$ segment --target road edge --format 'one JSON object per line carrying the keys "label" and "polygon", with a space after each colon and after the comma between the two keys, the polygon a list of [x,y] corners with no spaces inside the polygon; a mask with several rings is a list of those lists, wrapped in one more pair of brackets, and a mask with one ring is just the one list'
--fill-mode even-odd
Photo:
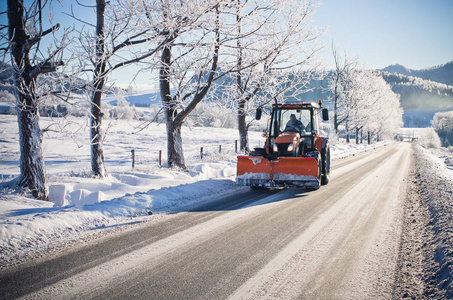
{"label": "road edge", "polygon": [[445,197],[451,197],[451,190],[453,183],[444,177],[442,173],[426,151],[417,144],[412,145],[411,168],[409,173],[407,194],[404,206],[404,215],[399,258],[398,257],[397,273],[393,298],[402,298],[419,299],[423,298],[438,299],[453,298],[452,281],[453,268],[452,264],[453,250],[448,245],[453,239],[446,240],[447,229],[442,225],[453,216],[445,212]]}

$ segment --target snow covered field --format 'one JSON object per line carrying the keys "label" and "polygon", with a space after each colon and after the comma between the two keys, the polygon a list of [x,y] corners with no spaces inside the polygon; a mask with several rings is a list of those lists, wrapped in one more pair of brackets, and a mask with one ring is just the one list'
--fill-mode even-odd
{"label": "snow covered field", "polygon": [[[143,122],[125,120],[111,121],[104,146],[108,177],[102,180],[89,177],[90,163],[87,126],[83,118],[73,118],[56,125],[51,119],[43,118],[41,127],[49,129],[44,138],[45,157],[51,202],[35,201],[28,194],[13,190],[10,183],[19,175],[18,161],[19,155],[16,116],[2,116],[0,123],[1,180],[0,191],[0,255],[1,267],[43,251],[51,251],[82,240],[92,235],[101,234],[107,230],[119,230],[119,226],[141,222],[175,210],[209,201],[213,195],[235,192],[246,187],[239,187],[234,184],[236,165],[235,141],[238,135],[236,129],[188,127],[183,127],[184,152],[189,172],[179,172],[165,167],[166,154],[165,149],[166,138],[164,124],[152,124],[142,131]],[[361,145],[337,143],[331,146],[333,161],[380,145]],[[263,140],[260,132],[250,132],[250,143],[252,147],[262,146]],[[444,153],[443,161],[452,166],[453,153]],[[135,150],[135,167],[132,168],[131,150]],[[163,151],[162,156],[163,166],[159,166],[159,150]],[[203,146],[203,160],[199,153]],[[61,127],[64,133],[59,132]]]}

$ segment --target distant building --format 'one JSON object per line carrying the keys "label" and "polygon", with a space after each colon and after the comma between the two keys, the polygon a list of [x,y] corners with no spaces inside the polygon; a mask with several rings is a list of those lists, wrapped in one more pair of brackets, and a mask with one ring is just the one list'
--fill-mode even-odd
{"label": "distant building", "polygon": [[13,104],[4,102],[0,102],[0,114],[15,114],[15,106]]}

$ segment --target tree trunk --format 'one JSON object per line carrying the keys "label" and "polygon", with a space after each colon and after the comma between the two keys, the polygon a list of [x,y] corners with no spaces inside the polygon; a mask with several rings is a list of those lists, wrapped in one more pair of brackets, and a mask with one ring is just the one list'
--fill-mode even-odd
{"label": "tree trunk", "polygon": [[334,126],[335,134],[338,134],[338,126],[339,128],[338,119],[338,103],[339,99],[338,92],[338,76],[337,78],[334,90]]}
{"label": "tree trunk", "polygon": [[349,143],[350,143],[350,136],[349,127],[348,120],[346,120],[345,128],[346,132],[346,142]]}
{"label": "tree trunk", "polygon": [[160,74],[160,94],[165,111],[167,134],[167,162],[169,167],[183,170],[187,170],[185,164],[183,152],[181,130],[182,122],[177,122],[176,120],[177,112],[174,106],[174,102],[171,96],[170,83],[170,78],[171,48],[171,44],[167,44],[162,50]]}
{"label": "tree trunk", "polygon": [[356,131],[356,144],[359,144],[359,129],[357,126]]}
{"label": "tree trunk", "polygon": [[167,128],[167,159],[169,167],[175,167],[184,171],[188,170],[185,164],[182,144],[181,127],[182,124],[179,124],[174,121],[173,115],[169,109],[166,113],[167,123],[166,122]]}
{"label": "tree trunk", "polygon": [[106,170],[104,162],[103,145],[102,147],[103,140],[103,136],[101,128],[102,123],[101,100],[101,92],[95,91],[92,98],[91,107],[90,133],[91,139],[91,166],[93,175],[101,177],[106,177]]}
{"label": "tree trunk", "polygon": [[44,200],[48,200],[48,194],[46,184],[46,175],[42,149],[42,132],[39,125],[39,115],[38,106],[33,94],[34,90],[35,78],[30,77],[33,69],[31,65],[27,49],[28,38],[25,31],[25,25],[23,21],[24,15],[24,6],[17,1],[7,0],[8,9],[7,11],[9,23],[9,36],[11,43],[11,56],[14,72],[14,78],[17,100],[17,111],[19,131],[20,157],[20,185],[29,188],[36,199]]}
{"label": "tree trunk", "polygon": [[106,4],[105,0],[96,0],[97,8],[97,17],[96,34],[97,38],[96,45],[96,61],[94,79],[94,89],[91,101],[91,122],[90,126],[91,146],[91,166],[93,174],[100,177],[105,177],[106,173],[102,143],[103,143],[103,136],[101,128],[102,122],[102,115],[101,105],[102,93],[105,83],[105,68],[104,45],[105,41],[104,32],[104,13]]}
{"label": "tree trunk", "polygon": [[248,130],[246,122],[245,104],[245,100],[243,99],[239,101],[238,106],[238,126],[240,145],[240,151],[244,151],[247,152],[249,151],[248,144]]}
{"label": "tree trunk", "polygon": [[21,174],[20,185],[30,189],[34,198],[41,200],[48,200],[48,193],[46,185],[46,175],[42,149],[42,132],[39,123],[39,114],[37,105],[29,95],[25,95],[18,91],[18,113],[19,136],[20,148],[20,168]]}

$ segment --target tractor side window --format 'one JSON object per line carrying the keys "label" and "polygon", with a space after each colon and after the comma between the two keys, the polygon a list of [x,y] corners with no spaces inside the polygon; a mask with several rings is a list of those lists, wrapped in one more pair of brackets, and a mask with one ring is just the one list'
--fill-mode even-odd
{"label": "tractor side window", "polygon": [[277,136],[278,136],[280,131],[282,131],[281,126],[281,111],[279,110],[275,110],[272,118],[271,129],[271,130],[270,134],[276,137]]}
{"label": "tractor side window", "polygon": [[309,135],[311,132],[311,115],[310,110],[306,109],[303,110],[302,109],[300,113],[301,117],[301,121],[303,125],[303,128],[302,135]]}

